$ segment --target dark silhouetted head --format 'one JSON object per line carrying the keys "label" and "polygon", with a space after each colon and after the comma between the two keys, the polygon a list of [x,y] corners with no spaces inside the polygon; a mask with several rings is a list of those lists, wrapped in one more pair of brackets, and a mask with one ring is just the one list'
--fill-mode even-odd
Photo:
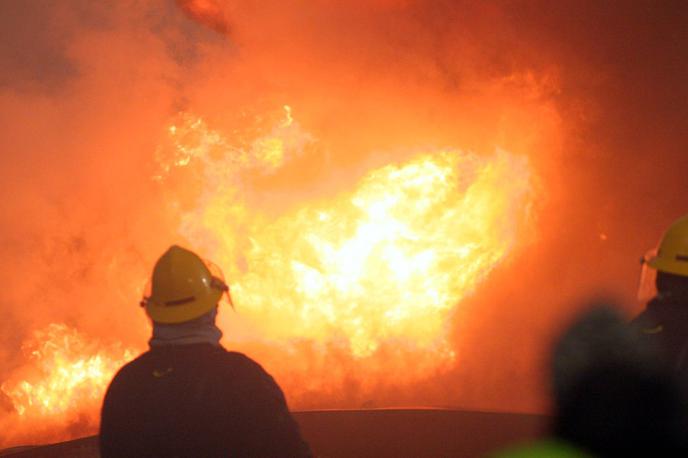
{"label": "dark silhouetted head", "polygon": [[553,386],[555,406],[552,428],[555,436],[585,449],[597,456],[609,457],[624,456],[674,456],[682,453],[686,443],[686,407],[677,384],[672,375],[660,364],[652,349],[645,347],[621,317],[611,307],[596,307],[577,320],[564,334],[555,347],[553,362]]}

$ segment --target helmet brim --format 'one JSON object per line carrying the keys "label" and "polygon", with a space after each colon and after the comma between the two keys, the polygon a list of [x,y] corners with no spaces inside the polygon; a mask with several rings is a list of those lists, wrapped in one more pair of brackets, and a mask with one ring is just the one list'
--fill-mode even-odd
{"label": "helmet brim", "polygon": [[688,276],[688,262],[669,258],[660,256],[655,256],[647,261],[648,266],[659,271],[672,274],[683,276]]}

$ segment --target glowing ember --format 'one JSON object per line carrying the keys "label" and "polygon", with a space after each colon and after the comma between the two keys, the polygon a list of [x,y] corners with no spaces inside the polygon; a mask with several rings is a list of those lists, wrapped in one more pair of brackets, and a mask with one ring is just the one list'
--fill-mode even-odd
{"label": "glowing ember", "polygon": [[1,389],[11,400],[17,413],[22,417],[34,417],[62,419],[64,415],[74,415],[78,412],[93,414],[99,408],[104,391],[115,372],[136,354],[131,350],[124,350],[117,346],[103,348],[96,342],[87,341],[81,334],[63,324],[51,324],[47,328],[35,332],[33,338],[25,343],[23,349],[31,363],[25,367],[23,372],[2,384]]}

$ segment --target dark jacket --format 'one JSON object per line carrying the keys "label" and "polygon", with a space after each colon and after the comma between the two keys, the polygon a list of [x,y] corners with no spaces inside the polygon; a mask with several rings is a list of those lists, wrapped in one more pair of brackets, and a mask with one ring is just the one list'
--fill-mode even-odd
{"label": "dark jacket", "polygon": [[308,445],[302,440],[298,427],[289,412],[282,392],[271,376],[259,365],[245,355],[207,344],[194,344],[154,348],[123,367],[111,382],[105,397],[101,415],[100,444],[102,458],[117,457],[304,457],[311,456]]}
{"label": "dark jacket", "polygon": [[649,302],[645,310],[631,322],[640,334],[641,340],[648,344],[658,351],[669,368],[682,378],[684,382],[688,382],[688,356],[688,300],[684,301],[675,299],[658,297]]}

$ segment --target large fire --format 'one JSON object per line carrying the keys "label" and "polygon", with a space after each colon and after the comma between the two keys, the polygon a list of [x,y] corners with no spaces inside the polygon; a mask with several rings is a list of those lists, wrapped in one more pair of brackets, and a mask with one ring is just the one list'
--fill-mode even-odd
{"label": "large fire", "polygon": [[[239,144],[194,115],[183,112],[167,130],[168,138],[155,154],[161,169],[152,178],[168,189],[197,185],[193,205],[180,211],[179,237],[224,268],[236,306],[236,314],[224,310],[220,317],[227,347],[244,351],[258,358],[280,381],[294,408],[328,407],[339,404],[332,393],[355,390],[348,402],[358,403],[373,398],[380,387],[406,386],[461,363],[460,356],[449,340],[452,318],[461,315],[461,302],[515,246],[532,203],[531,174],[527,159],[500,150],[486,156],[450,149],[427,150],[404,154],[402,160],[374,167],[346,185],[279,208],[261,205],[246,185],[248,174],[275,175],[316,141],[293,119],[291,108],[285,106],[283,115],[272,127]],[[87,416],[93,429],[103,392],[116,369],[136,354],[119,346],[106,347],[63,325],[55,324],[35,334],[25,346],[29,363],[1,386],[20,419],[54,419],[64,422]],[[175,182],[175,169],[195,169],[194,178],[180,184]],[[169,208],[183,208],[172,191]]]}
{"label": "large fire", "polygon": [[261,361],[277,374],[295,405],[314,407],[313,391],[335,391],[355,379],[361,401],[378,385],[408,385],[456,364],[457,353],[448,340],[451,317],[461,312],[455,308],[514,247],[531,205],[531,175],[527,159],[499,149],[487,157],[448,148],[405,154],[402,160],[373,168],[343,189],[330,190],[277,209],[260,201],[285,199],[278,192],[257,198],[245,184],[252,173],[276,174],[315,145],[314,136],[301,129],[287,105],[283,117],[253,141],[238,146],[201,119],[187,114],[169,130],[173,140],[162,167],[169,172],[170,164],[193,167],[195,161],[202,185],[195,207],[183,215],[181,234],[226,269],[238,313],[222,315],[227,345],[261,355]]}

